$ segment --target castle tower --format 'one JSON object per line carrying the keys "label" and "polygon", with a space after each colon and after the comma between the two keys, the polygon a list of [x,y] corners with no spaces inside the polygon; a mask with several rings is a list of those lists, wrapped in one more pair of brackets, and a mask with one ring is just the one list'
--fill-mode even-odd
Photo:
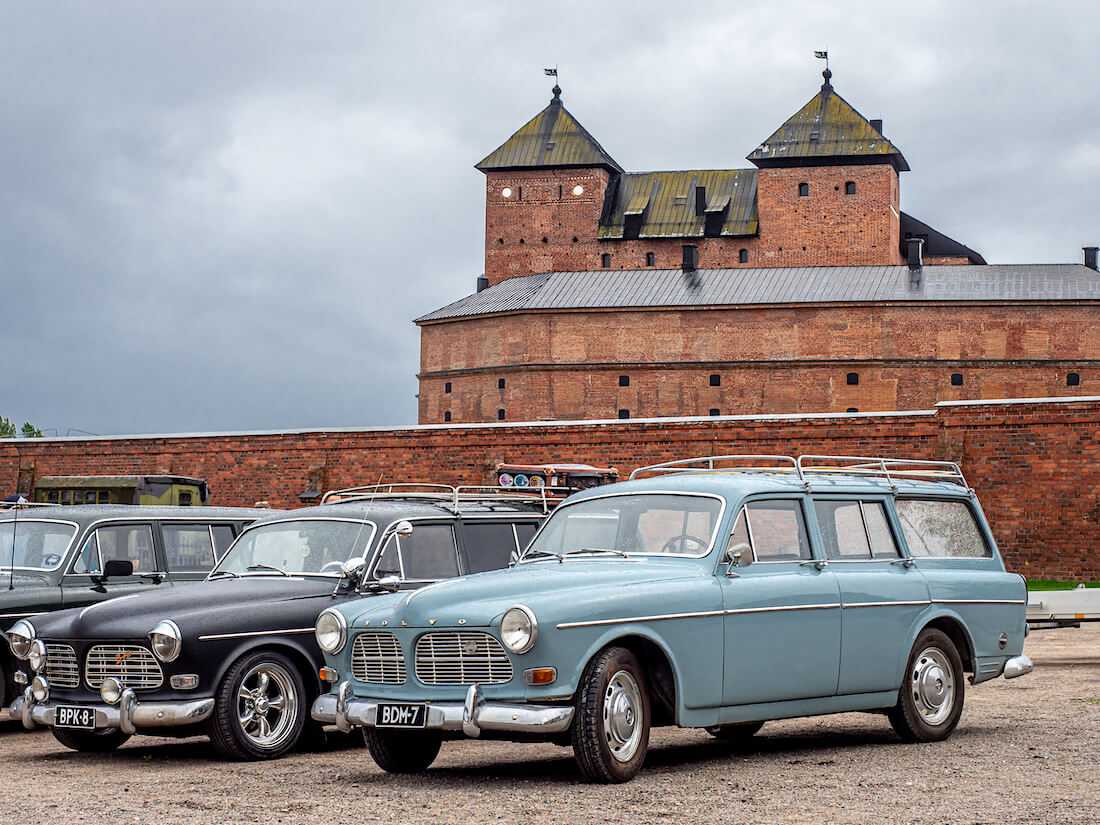
{"label": "castle tower", "polygon": [[555,271],[584,271],[600,267],[600,252],[597,235],[608,189],[623,170],[562,104],[560,87],[555,86],[550,104],[475,167],[486,174],[486,214],[485,271],[490,287],[510,277]]}
{"label": "castle tower", "polygon": [[757,168],[760,265],[770,267],[868,265],[905,263],[901,250],[899,172],[910,170],[900,151],[882,135],[881,121],[868,121],[832,89],[830,70],[826,69],[820,92],[747,157]]}

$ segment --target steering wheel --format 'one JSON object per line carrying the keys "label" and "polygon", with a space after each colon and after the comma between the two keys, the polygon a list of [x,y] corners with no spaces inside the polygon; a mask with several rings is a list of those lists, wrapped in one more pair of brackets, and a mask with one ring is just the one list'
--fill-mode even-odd
{"label": "steering wheel", "polygon": [[328,572],[331,568],[337,572],[342,572],[344,562],[338,561],[330,561],[322,566],[320,573]]}
{"label": "steering wheel", "polygon": [[[704,550],[709,546],[709,542],[698,537],[684,533],[673,537],[666,541],[662,548],[661,552],[669,554],[686,551],[685,542],[694,542],[700,549]],[[677,543],[681,546],[681,551],[676,551]]]}

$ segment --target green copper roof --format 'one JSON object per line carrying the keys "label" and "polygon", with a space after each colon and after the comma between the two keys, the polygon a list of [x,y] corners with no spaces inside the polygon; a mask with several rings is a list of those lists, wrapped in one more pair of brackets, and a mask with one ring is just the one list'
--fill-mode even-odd
{"label": "green copper roof", "polygon": [[818,165],[833,163],[892,163],[899,172],[910,168],[899,150],[848,103],[835,92],[830,83],[831,73],[826,69],[824,82],[819,93],[789,119],[747,158],[759,167]]}
{"label": "green copper roof", "polygon": [[607,217],[597,231],[600,239],[739,236],[754,235],[757,231],[757,170],[735,170],[668,171],[622,174]]}
{"label": "green copper roof", "polygon": [[559,87],[555,87],[553,99],[547,107],[521,128],[502,145],[477,164],[476,168],[482,171],[522,168],[553,167],[582,167],[601,166],[620,172],[621,168],[599,144],[561,104]]}

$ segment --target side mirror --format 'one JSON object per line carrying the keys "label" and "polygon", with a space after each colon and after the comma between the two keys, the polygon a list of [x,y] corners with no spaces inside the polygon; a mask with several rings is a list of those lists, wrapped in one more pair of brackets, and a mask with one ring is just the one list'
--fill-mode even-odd
{"label": "side mirror", "polygon": [[371,582],[367,587],[374,592],[397,592],[400,588],[402,581],[401,577],[397,575],[386,575],[375,581]]}
{"label": "side mirror", "polygon": [[395,528],[396,535],[400,538],[406,538],[412,535],[413,531],[413,527],[412,523],[406,520],[399,521]]}
{"label": "side mirror", "polygon": [[102,577],[103,581],[109,578],[121,577],[125,577],[133,575],[133,564],[131,560],[117,559],[110,559],[105,562]]}
{"label": "side mirror", "polygon": [[726,558],[732,567],[742,567],[749,566],[752,561],[752,551],[750,545],[746,542],[739,542],[728,547],[726,551]]}
{"label": "side mirror", "polygon": [[361,557],[346,560],[341,567],[341,573],[343,577],[349,580],[354,584],[360,580],[366,568],[366,560]]}

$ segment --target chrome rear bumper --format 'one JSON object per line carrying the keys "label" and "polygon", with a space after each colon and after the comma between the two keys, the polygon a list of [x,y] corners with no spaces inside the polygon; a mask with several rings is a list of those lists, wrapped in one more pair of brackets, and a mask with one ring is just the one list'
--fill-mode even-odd
{"label": "chrome rear bumper", "polygon": [[1033,664],[1028,656],[1021,654],[1006,661],[1003,673],[1005,679],[1010,679],[1025,675],[1032,672],[1034,668]]}
{"label": "chrome rear bumper", "polygon": [[[464,702],[437,702],[426,704],[427,711],[425,729],[461,731],[470,737],[478,737],[482,731],[520,732],[551,735],[567,730],[572,722],[574,711],[573,707],[494,702],[484,700],[479,685],[470,685]],[[336,725],[341,731],[349,731],[355,727],[374,727],[377,723],[378,705],[387,703],[383,700],[354,698],[349,682],[342,682],[336,692],[319,696],[313,704],[311,714],[315,721]]]}
{"label": "chrome rear bumper", "polygon": [[215,702],[214,698],[200,699],[183,702],[138,702],[133,690],[128,688],[123,691],[121,699],[117,705],[110,705],[100,702],[57,702],[49,700],[37,703],[30,687],[10,705],[9,715],[12,719],[21,720],[26,729],[34,729],[37,725],[54,726],[57,706],[62,705],[90,707],[95,711],[95,729],[115,728],[132,735],[140,728],[173,727],[187,725],[203,721],[211,715]]}

